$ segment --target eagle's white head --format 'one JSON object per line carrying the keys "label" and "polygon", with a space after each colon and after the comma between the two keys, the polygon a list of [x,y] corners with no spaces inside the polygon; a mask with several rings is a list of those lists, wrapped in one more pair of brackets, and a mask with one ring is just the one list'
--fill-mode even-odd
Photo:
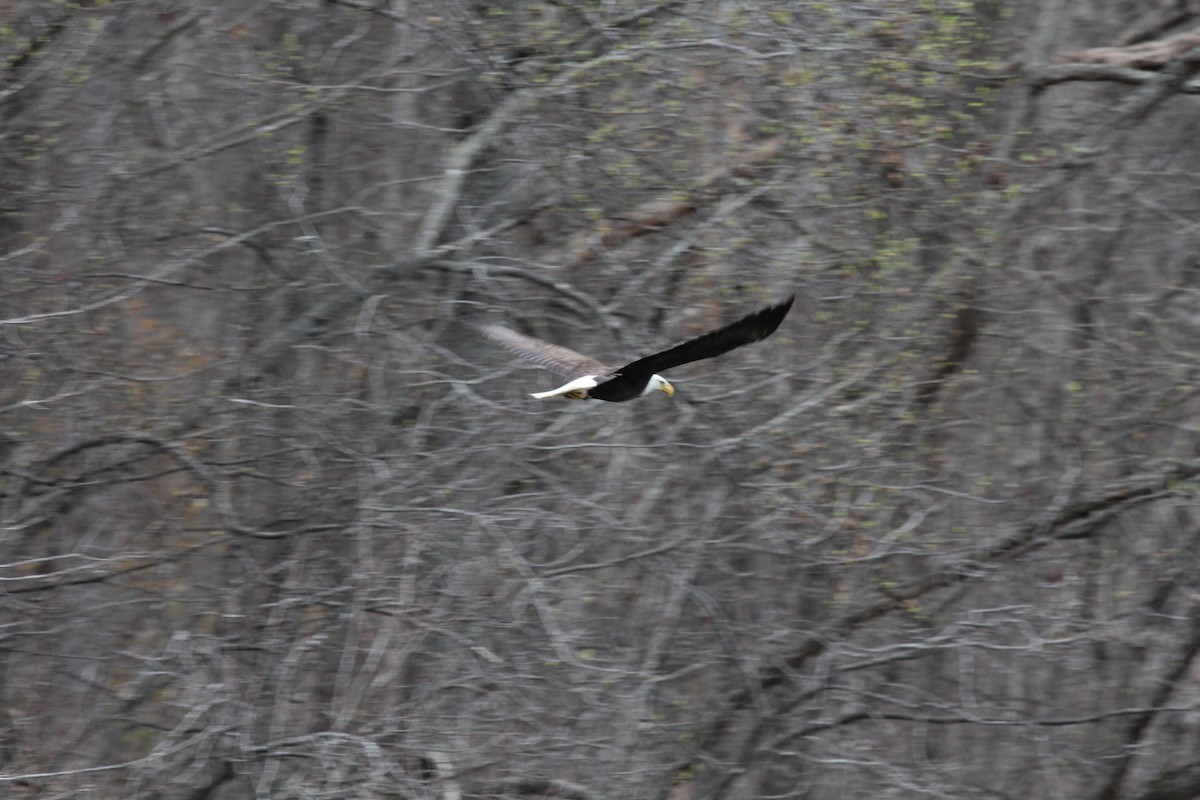
{"label": "eagle's white head", "polygon": [[660,375],[654,374],[650,378],[642,395],[647,395],[654,391],[661,391],[670,396],[674,396],[674,389],[672,385]]}

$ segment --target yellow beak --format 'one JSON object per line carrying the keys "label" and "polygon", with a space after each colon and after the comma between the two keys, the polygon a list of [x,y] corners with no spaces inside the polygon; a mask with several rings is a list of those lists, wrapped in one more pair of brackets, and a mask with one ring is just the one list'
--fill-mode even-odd
{"label": "yellow beak", "polygon": [[673,396],[675,392],[674,387],[668,382],[664,381],[663,385],[659,389],[669,396]]}

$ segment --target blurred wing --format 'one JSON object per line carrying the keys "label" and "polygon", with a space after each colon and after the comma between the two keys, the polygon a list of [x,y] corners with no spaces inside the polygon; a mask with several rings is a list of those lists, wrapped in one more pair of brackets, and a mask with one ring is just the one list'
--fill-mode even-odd
{"label": "blurred wing", "polygon": [[479,330],[488,338],[520,356],[540,365],[553,370],[566,377],[576,378],[588,375],[603,376],[612,373],[611,368],[595,360],[564,347],[521,334],[501,326],[489,324],[480,326]]}
{"label": "blurred wing", "polygon": [[662,352],[631,363],[616,371],[625,376],[651,375],[688,363],[718,356],[739,347],[765,339],[777,329],[794,303],[794,294],[788,300],[755,313],[729,325],[688,341]]}

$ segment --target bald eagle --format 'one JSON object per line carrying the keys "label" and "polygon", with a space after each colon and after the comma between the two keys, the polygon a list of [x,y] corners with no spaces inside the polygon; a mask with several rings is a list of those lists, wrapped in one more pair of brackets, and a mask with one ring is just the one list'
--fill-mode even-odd
{"label": "bald eagle", "polygon": [[690,340],[664,351],[635,361],[615,369],[567,348],[524,335],[498,325],[484,325],[479,328],[485,336],[521,356],[570,378],[569,382],[556,389],[530,395],[538,399],[560,396],[569,399],[595,399],[612,402],[628,401],[661,390],[669,396],[675,394],[672,385],[657,373],[688,363],[718,356],[739,347],[765,339],[777,329],[793,304],[793,295],[785,301],[757,312],[731,324]]}

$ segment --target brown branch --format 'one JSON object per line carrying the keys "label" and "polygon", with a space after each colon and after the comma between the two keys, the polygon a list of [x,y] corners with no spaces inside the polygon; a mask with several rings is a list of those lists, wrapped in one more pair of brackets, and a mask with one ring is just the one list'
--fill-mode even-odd
{"label": "brown branch", "polygon": [[1193,47],[1200,46],[1200,27],[1165,38],[1132,45],[1116,47],[1112,46],[1084,49],[1061,54],[1053,59],[1056,63],[1091,64],[1114,66],[1141,69],[1158,69],[1182,55]]}
{"label": "brown branch", "polygon": [[948,380],[961,371],[964,363],[970,354],[979,335],[982,311],[973,305],[969,298],[963,298],[946,333],[944,344],[945,351],[935,359],[928,369],[926,377],[919,385],[914,400],[914,405],[919,412],[925,410],[937,400],[942,389]]}
{"label": "brown branch", "polygon": [[720,194],[723,183],[732,177],[747,177],[754,174],[759,166],[775,157],[782,148],[783,138],[774,138],[764,142],[724,166],[712,170],[700,177],[680,195],[676,192],[650,200],[632,209],[603,221],[591,230],[575,235],[567,256],[562,260],[569,266],[578,266],[594,259],[605,251],[614,249],[633,239],[659,231],[691,213]]}

